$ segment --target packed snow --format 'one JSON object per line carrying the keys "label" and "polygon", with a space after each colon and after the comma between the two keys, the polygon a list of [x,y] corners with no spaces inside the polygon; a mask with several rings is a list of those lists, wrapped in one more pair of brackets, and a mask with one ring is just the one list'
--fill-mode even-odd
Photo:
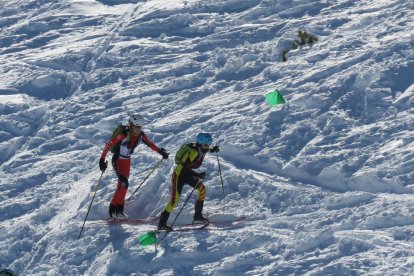
{"label": "packed snow", "polygon": [[[414,275],[414,50],[414,2],[403,0],[353,1],[349,0],[249,0],[168,0],[1,0],[0,5],[0,218],[0,269],[8,268],[20,275]],[[222,187],[216,154],[209,154],[199,171],[205,171],[207,192],[204,212],[209,218],[226,220],[246,215],[244,222],[228,227],[171,233],[155,246],[140,246],[137,237],[156,228],[156,224],[106,224],[108,207],[116,185],[116,176],[110,168],[105,172],[100,183],[99,157],[115,126],[126,121],[132,113],[141,113],[148,122],[144,130],[153,142],[171,153],[126,204],[126,212],[132,219],[158,216],[169,200],[175,151],[184,143],[194,141],[198,132],[209,132],[220,147],[219,158],[223,181]],[[133,155],[128,198],[159,160],[160,156],[141,144]],[[176,221],[177,225],[191,222],[196,198],[195,192]],[[300,29],[317,37],[319,41],[291,49]],[[263,95],[279,89],[287,101],[284,105],[268,106]],[[192,189],[185,185],[180,202],[170,217],[170,224]],[[95,192],[95,197],[80,240],[78,236]],[[286,63],[281,61],[283,50],[288,50]]]}

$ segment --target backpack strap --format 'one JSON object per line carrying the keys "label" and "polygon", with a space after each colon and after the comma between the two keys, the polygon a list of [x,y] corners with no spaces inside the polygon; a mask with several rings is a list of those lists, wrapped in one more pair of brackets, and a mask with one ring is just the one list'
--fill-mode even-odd
{"label": "backpack strap", "polygon": [[127,126],[122,125],[121,124],[122,132],[126,137],[127,141],[126,139],[127,143],[130,139],[130,134],[129,127]]}
{"label": "backpack strap", "polygon": [[121,133],[127,138],[125,138],[119,142],[111,148],[111,151],[117,159],[118,155],[119,157],[119,149],[121,145],[121,144],[128,143],[130,139],[129,127],[121,124],[119,124],[117,128],[121,128]]}

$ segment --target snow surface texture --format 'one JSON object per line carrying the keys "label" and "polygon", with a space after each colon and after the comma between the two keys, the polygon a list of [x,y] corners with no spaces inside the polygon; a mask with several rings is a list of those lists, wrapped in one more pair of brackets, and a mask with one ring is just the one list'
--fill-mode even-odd
{"label": "snow surface texture", "polygon": [[[413,275],[414,271],[414,84],[414,2],[405,0],[352,1],[348,0],[248,0],[165,1],[161,0],[1,0],[0,8],[0,268],[9,268],[22,275]],[[202,168],[208,175],[205,214],[226,218],[247,215],[245,223],[228,230],[171,233],[158,247],[140,247],[137,236],[155,227],[146,225],[98,225],[87,223],[81,239],[77,238],[100,175],[97,164],[101,151],[113,128],[134,112],[142,113],[150,123],[144,129],[155,143],[171,152],[171,158],[163,162],[126,206],[126,211],[131,217],[140,218],[159,214],[169,199],[171,173],[174,167],[173,156],[182,143],[192,141],[199,131],[210,132],[221,147],[220,155],[225,191],[224,200],[215,154],[207,157]],[[115,174],[108,169],[97,192],[88,220],[106,219],[108,205],[115,188]],[[130,183],[132,192],[161,157],[141,144],[134,154]],[[281,52],[290,46],[299,29],[318,36],[319,42],[287,52],[287,62],[282,62]],[[264,101],[264,95],[278,88],[289,103],[271,108]],[[193,212],[194,195],[176,223],[190,222]],[[169,219],[173,219],[190,191],[187,185],[183,191],[182,200]]]}

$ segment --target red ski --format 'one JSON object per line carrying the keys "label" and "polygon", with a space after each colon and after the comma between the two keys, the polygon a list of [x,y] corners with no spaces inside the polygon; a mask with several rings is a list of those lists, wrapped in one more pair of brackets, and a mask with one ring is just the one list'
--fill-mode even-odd
{"label": "red ski", "polygon": [[158,221],[160,216],[155,216],[157,217],[140,218],[134,219],[130,218],[128,219],[119,219],[107,218],[106,221],[108,223],[125,223],[138,224],[142,224],[151,223],[157,221]]}

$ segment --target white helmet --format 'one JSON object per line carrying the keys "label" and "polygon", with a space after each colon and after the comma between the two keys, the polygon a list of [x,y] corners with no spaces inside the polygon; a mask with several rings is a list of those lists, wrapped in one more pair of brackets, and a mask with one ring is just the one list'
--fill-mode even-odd
{"label": "white helmet", "polygon": [[135,126],[141,127],[145,125],[146,124],[145,120],[142,115],[137,114],[133,114],[135,115],[131,115],[129,119],[129,123]]}

